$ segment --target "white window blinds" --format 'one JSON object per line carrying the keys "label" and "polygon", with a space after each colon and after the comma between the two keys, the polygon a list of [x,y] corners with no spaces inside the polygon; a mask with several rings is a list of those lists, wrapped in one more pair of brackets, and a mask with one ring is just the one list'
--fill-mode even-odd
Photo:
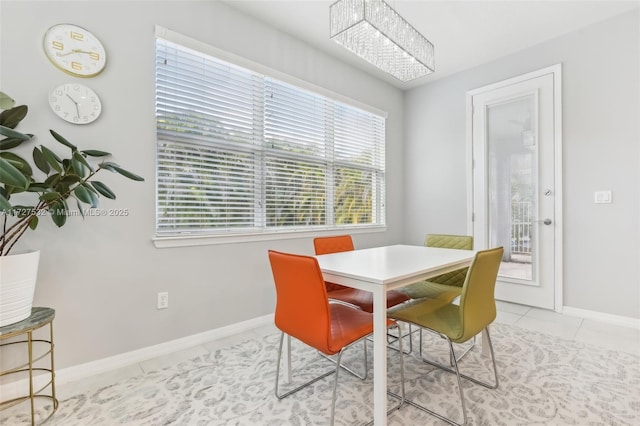
{"label": "white window blinds", "polygon": [[157,37],[156,50],[157,184],[157,235],[164,236],[188,234],[253,233],[380,225],[384,225],[384,179],[385,119],[380,116],[224,61]]}

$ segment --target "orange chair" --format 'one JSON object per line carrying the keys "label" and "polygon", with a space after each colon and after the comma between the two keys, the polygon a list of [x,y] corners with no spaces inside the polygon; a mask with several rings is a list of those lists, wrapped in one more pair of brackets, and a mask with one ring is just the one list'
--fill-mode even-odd
{"label": "orange chair", "polygon": [[[280,340],[277,364],[275,392],[278,399],[282,399],[331,374],[335,374],[332,399],[330,425],[334,423],[338,376],[341,358],[345,349],[362,340],[366,346],[365,338],[373,332],[372,314],[341,304],[329,303],[322,274],[317,261],[314,257],[283,253],[269,250],[269,258],[276,288],[275,326],[282,331]],[[337,354],[336,368],[301,385],[283,394],[279,394],[279,379],[283,342],[285,333],[327,355]],[[402,355],[400,355],[401,374],[403,381],[400,406],[404,401],[404,368]],[[398,327],[393,320],[388,320],[388,327]]]}
{"label": "orange chair", "polygon": [[[373,313],[373,294],[370,292],[343,286],[335,283],[325,282],[327,290],[328,297],[333,300],[350,304],[356,306],[364,311]],[[350,235],[342,235],[340,236],[320,237],[314,238],[314,244],[315,254],[318,255],[354,250],[353,242]],[[387,291],[387,309],[409,300],[408,296],[402,292],[395,290]]]}

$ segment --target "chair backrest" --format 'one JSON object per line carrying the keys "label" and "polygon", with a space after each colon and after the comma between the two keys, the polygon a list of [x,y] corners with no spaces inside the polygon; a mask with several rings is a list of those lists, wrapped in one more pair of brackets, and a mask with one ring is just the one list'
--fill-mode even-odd
{"label": "chair backrest", "polygon": [[[318,255],[334,253],[354,250],[354,246],[353,241],[350,235],[339,235],[341,236],[320,237],[314,238],[314,244],[315,254]],[[335,290],[346,289],[347,287],[337,284],[329,282],[326,282],[326,290],[330,292]]]}
{"label": "chair backrest", "polygon": [[350,251],[354,250],[354,246],[352,238],[350,235],[339,235],[341,236],[320,237],[314,238],[314,244],[315,254],[318,255],[334,253],[339,252]]}
{"label": "chair backrest", "polygon": [[479,333],[496,318],[496,309],[494,293],[497,276],[503,253],[503,247],[498,247],[477,252],[471,265],[462,289],[460,303],[460,311],[463,337],[455,340],[465,341]]}
{"label": "chair backrest", "polygon": [[293,337],[319,350],[329,353],[330,314],[327,295],[322,274],[317,261],[314,257],[291,254],[269,250],[268,254],[276,289],[275,325],[281,330]]}
{"label": "chair backrest", "polygon": [[433,234],[427,234],[425,238],[425,246],[430,247],[434,247],[456,249],[460,249],[473,250],[473,236],[459,235]]}
{"label": "chair backrest", "polygon": [[[425,241],[425,246],[443,248],[473,250],[473,236],[437,234],[427,234]],[[467,274],[468,268],[462,268],[462,269],[443,274],[428,280],[429,281],[447,285],[453,285],[461,287],[463,284]]]}

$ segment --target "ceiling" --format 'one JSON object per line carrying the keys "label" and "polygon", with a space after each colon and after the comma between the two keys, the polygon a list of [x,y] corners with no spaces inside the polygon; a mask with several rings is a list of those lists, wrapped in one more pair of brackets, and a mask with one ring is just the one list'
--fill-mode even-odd
{"label": "ceiling", "polygon": [[518,51],[636,8],[640,8],[640,1],[616,1],[612,0],[570,1],[561,0],[549,1],[495,1],[475,0],[471,1],[386,0],[393,8],[435,45],[436,72],[428,76],[404,83],[379,70],[329,39],[329,6],[336,0],[225,0],[231,7],[279,29],[329,54],[401,89],[415,87]]}

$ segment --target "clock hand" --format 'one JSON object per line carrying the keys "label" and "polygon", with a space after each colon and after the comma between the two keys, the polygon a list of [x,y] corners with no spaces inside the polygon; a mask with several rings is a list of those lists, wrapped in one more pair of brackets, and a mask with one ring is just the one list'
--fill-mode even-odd
{"label": "clock hand", "polygon": [[72,49],[71,51],[64,53],[57,52],[56,55],[59,57],[61,57],[69,55],[75,53],[80,53],[91,54],[92,52],[79,49]]}
{"label": "clock hand", "polygon": [[79,111],[79,107],[77,102],[68,94],[65,95],[75,104],[77,114],[78,119],[80,116]]}

